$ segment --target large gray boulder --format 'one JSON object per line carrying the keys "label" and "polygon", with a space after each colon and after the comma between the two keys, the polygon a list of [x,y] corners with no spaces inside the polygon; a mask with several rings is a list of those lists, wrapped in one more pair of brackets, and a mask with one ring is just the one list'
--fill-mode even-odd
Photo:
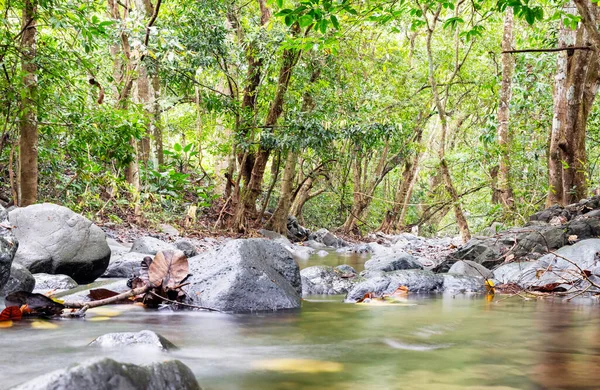
{"label": "large gray boulder", "polygon": [[160,251],[173,250],[177,250],[176,246],[170,243],[165,242],[153,237],[149,237],[149,236],[136,239],[133,244],[130,250],[132,252],[141,253],[149,255],[156,255],[156,253]]}
{"label": "large gray boulder", "polygon": [[473,276],[487,279],[492,277],[492,272],[488,269],[481,265],[475,262],[468,260],[461,260],[452,265],[448,272],[450,273],[464,275]]}
{"label": "large gray boulder", "polygon": [[583,240],[571,246],[566,246],[556,251],[556,255],[551,253],[542,257],[522,272],[519,276],[518,284],[524,288],[537,288],[554,289],[548,287],[554,285],[562,285],[577,284],[583,280],[580,270],[587,271],[593,276],[600,276],[600,239],[589,239]]}
{"label": "large gray boulder", "polygon": [[11,267],[10,277],[4,287],[0,288],[0,297],[8,295],[14,292],[23,291],[32,292],[34,288],[35,284],[35,280],[31,273],[23,266],[17,263],[13,263]]}
{"label": "large gray boulder", "polygon": [[512,262],[500,266],[493,270],[493,278],[497,284],[501,284],[518,283],[521,275],[524,271],[532,266],[535,262]]}
{"label": "large gray boulder", "polygon": [[373,257],[364,264],[364,268],[367,270],[379,270],[388,272],[398,270],[419,269],[423,269],[422,264],[413,256],[403,251],[399,251],[397,252]]}
{"label": "large gray boulder", "polygon": [[18,241],[13,232],[13,230],[8,220],[8,214],[4,208],[0,205],[0,289],[8,282],[11,272],[11,266],[16,252],[18,248]]}
{"label": "large gray boulder", "polygon": [[345,272],[329,266],[312,266],[299,271],[302,278],[302,293],[304,296],[311,295],[334,294],[346,294],[350,288],[360,280],[357,276],[356,271],[352,272]]}
{"label": "large gray boulder", "polygon": [[125,253],[117,253],[111,256],[110,262],[105,272],[102,276],[106,278],[128,278],[132,276],[139,276],[142,260],[149,255],[148,254],[133,252],[129,252]]}
{"label": "large gray boulder", "polygon": [[68,368],[55,371],[33,379],[13,388],[15,390],[80,390],[84,389],[103,390],[201,390],[197,382],[193,373],[188,367],[178,360],[173,360],[141,366],[125,363],[121,363],[107,358],[87,362]]}
{"label": "large gray boulder", "polygon": [[399,270],[390,272],[382,272],[378,275],[374,274],[369,278],[356,284],[347,294],[345,301],[353,303],[359,301],[368,293],[373,293],[377,296],[381,296],[385,294],[390,294],[396,291],[400,286],[404,286],[408,288],[409,292],[418,292],[425,293],[443,291],[444,278],[441,274],[436,274],[430,271],[418,270]]}
{"label": "large gray boulder", "polygon": [[80,283],[87,283],[91,282],[103,274],[108,265],[111,252],[106,240],[104,232],[89,220],[65,207],[53,204],[45,203],[12,210],[9,214],[10,223],[15,225],[14,234],[21,244],[15,255],[15,261],[23,265],[33,273],[67,274]]}
{"label": "large gray boulder", "polygon": [[175,345],[161,335],[149,330],[144,330],[137,332],[129,332],[109,333],[98,337],[88,345],[105,348],[117,348],[129,346],[150,346],[165,352],[170,350],[177,349]]}
{"label": "large gray boulder", "polygon": [[207,307],[228,312],[242,312],[265,311],[296,308],[300,307],[302,288],[299,268],[293,257],[283,246],[266,239],[237,239],[228,242],[220,248],[189,259],[190,285],[185,288],[191,304]]}

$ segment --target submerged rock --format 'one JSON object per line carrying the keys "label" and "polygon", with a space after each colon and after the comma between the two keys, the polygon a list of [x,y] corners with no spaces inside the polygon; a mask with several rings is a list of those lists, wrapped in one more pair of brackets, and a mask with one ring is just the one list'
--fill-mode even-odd
{"label": "submerged rock", "polygon": [[35,279],[35,292],[43,293],[49,291],[54,290],[59,291],[63,291],[71,289],[78,287],[77,282],[67,275],[59,275],[61,274],[54,275],[43,273],[32,274]]}
{"label": "submerged rock", "polygon": [[373,257],[364,264],[364,268],[368,270],[393,271],[398,270],[419,269],[423,269],[422,264],[413,256],[400,250],[399,252],[383,255]]}
{"label": "submerged rock", "polygon": [[0,204],[0,289],[8,282],[11,272],[11,266],[16,252],[18,248],[18,241],[8,220],[8,213]]}
{"label": "submerged rock", "polygon": [[300,273],[302,280],[302,295],[309,295],[334,294],[346,294],[348,291],[358,280],[356,273],[353,269],[354,273],[344,273],[329,266],[314,266],[303,269]]}
{"label": "submerged rock", "polygon": [[106,240],[104,232],[89,220],[65,207],[53,204],[45,203],[32,205],[24,208],[17,208],[9,213],[10,223],[16,226],[14,232],[17,238],[21,243],[15,255],[15,261],[23,265],[33,273],[67,274],[80,283],[90,283],[104,273],[109,262],[111,252]]}
{"label": "submerged rock", "polygon": [[267,311],[300,307],[302,288],[299,268],[292,256],[283,246],[266,239],[236,239],[228,242],[220,248],[189,259],[190,272],[189,285],[185,287],[190,303],[229,312]]}
{"label": "submerged rock", "polygon": [[176,246],[153,237],[148,237],[137,238],[133,244],[131,248],[130,252],[134,252],[141,253],[149,255],[156,255],[156,253],[160,251],[171,250],[177,250]]}
{"label": "submerged rock", "polygon": [[106,348],[111,348],[127,346],[144,345],[155,347],[163,351],[173,350],[177,348],[176,346],[164,337],[150,330],[145,330],[138,332],[131,332],[109,333],[98,337],[89,344],[91,346],[96,346]]}
{"label": "submerged rock", "polygon": [[68,368],[55,371],[33,379],[13,388],[17,390],[80,390],[84,389],[103,390],[112,390],[116,389],[129,390],[201,390],[192,371],[188,367],[178,360],[173,360],[141,366],[125,363],[121,363],[111,359],[105,358],[104,359],[87,362]]}
{"label": "submerged rock", "polygon": [[0,297],[8,295],[14,292],[23,291],[32,292],[34,288],[36,282],[34,278],[30,272],[23,266],[17,263],[12,263],[10,275],[8,280],[4,287],[0,289]]}

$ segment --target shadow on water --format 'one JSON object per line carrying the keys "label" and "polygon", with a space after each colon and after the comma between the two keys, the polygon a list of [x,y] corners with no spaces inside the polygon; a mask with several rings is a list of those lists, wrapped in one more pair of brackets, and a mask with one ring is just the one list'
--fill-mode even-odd
{"label": "shadow on water", "polygon": [[[539,301],[523,302],[518,297],[498,303],[489,302],[481,297],[465,296],[423,296],[411,294],[407,305],[376,306],[344,304],[341,296],[308,297],[300,310],[242,315],[193,312],[152,312],[130,305],[113,307],[117,315],[104,321],[94,321],[103,315],[91,313],[85,320],[58,321],[56,329],[33,329],[29,321],[22,321],[11,328],[0,330],[0,388],[7,388],[29,378],[91,358],[105,356],[128,362],[145,363],[172,358],[180,359],[193,370],[204,389],[495,389],[597,389],[600,382],[600,311],[597,307]],[[137,331],[149,329],[162,334],[181,348],[168,354],[146,348],[100,349],[86,346],[96,337],[109,332]],[[347,263],[345,256],[338,260]]]}

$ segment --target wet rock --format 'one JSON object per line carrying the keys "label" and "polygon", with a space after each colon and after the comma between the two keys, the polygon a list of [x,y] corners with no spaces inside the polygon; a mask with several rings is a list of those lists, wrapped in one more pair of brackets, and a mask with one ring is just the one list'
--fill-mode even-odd
{"label": "wet rock", "polygon": [[108,267],[106,271],[102,276],[106,278],[128,278],[132,276],[139,276],[142,260],[149,255],[148,254],[133,252],[127,252],[116,256],[112,256]]}
{"label": "wet rock", "polygon": [[189,258],[196,256],[198,254],[196,246],[190,240],[186,239],[180,239],[175,242],[174,245],[177,249],[181,251]]}
{"label": "wet rock", "polygon": [[172,244],[165,242],[153,237],[145,237],[139,238],[135,240],[130,251],[140,253],[152,255],[156,255],[156,253],[160,251],[171,250],[176,250],[177,248]]}
{"label": "wet rock", "polygon": [[188,367],[178,360],[173,360],[141,366],[125,363],[121,363],[107,358],[87,362],[68,368],[55,371],[33,379],[13,388],[17,390],[80,390],[84,389],[105,390],[121,389],[126,390],[201,390],[192,371]]}
{"label": "wet rock", "polygon": [[321,249],[326,248],[326,245],[322,243],[313,240],[309,240],[304,243],[304,244],[314,249]]}
{"label": "wet rock", "polygon": [[356,273],[342,273],[330,266],[313,266],[303,269],[300,273],[302,280],[302,291],[303,295],[340,294],[345,294],[357,282]]}
{"label": "wet rock", "polygon": [[23,266],[17,263],[13,263],[11,266],[11,270],[9,278],[7,282],[4,287],[0,289],[0,297],[8,295],[14,292],[23,291],[32,292],[34,288],[36,282],[34,278],[30,272]]}
{"label": "wet rock", "polygon": [[177,349],[176,346],[164,337],[150,330],[144,330],[139,332],[129,332],[109,333],[101,336],[92,341],[89,345],[106,348],[112,348],[128,346],[145,345],[154,347],[162,351],[167,351]]}
{"label": "wet rock", "polygon": [[459,293],[481,293],[486,291],[484,279],[478,276],[474,276],[448,273],[446,274],[442,274],[443,280],[441,291],[454,294]]}
{"label": "wet rock", "polygon": [[[82,285],[55,294],[55,297],[63,300],[67,303],[80,302],[87,302],[92,299],[88,296],[92,288],[93,289],[104,288],[118,293],[122,293],[131,290],[127,285],[127,279],[108,279],[106,280],[98,281],[90,284]],[[35,291],[42,292],[37,290]]]}
{"label": "wet rock", "polygon": [[186,287],[190,303],[229,312],[240,312],[263,311],[296,308],[300,307],[302,288],[299,268],[292,256],[283,246],[266,239],[237,239],[228,242],[220,248],[189,259],[191,276],[188,280],[191,284]]}
{"label": "wet rock", "polygon": [[330,247],[336,248],[340,248],[349,245],[345,241],[337,237],[326,229],[321,229],[317,231],[310,234],[309,239],[323,244]]}
{"label": "wet rock", "polygon": [[11,272],[11,265],[13,264],[13,260],[18,247],[18,241],[13,232],[11,227],[12,227],[8,220],[8,213],[0,204],[0,290],[8,282]]}
{"label": "wet rock", "polygon": [[284,247],[296,258],[302,260],[307,260],[309,259],[311,255],[315,253],[315,249],[305,246],[294,244],[293,243],[291,247]]}
{"label": "wet rock", "polygon": [[407,287],[409,291],[415,293],[419,292],[423,293],[443,291],[444,276],[429,271],[419,270],[399,270],[384,273],[379,276],[372,277],[358,283],[351,288],[346,297],[345,302],[349,302],[353,303],[362,299],[366,293],[371,292],[378,296],[386,294],[390,294],[397,290],[398,287],[403,286]]}
{"label": "wet rock", "polygon": [[492,277],[492,271],[477,263],[469,260],[461,260],[452,265],[448,272],[455,274],[471,276],[483,278],[487,279]]}
{"label": "wet rock", "polygon": [[320,257],[325,257],[329,255],[329,252],[328,252],[324,250],[321,250],[317,252],[316,255]]}
{"label": "wet rock", "polygon": [[366,270],[379,270],[388,272],[389,271],[415,269],[423,269],[421,263],[416,260],[415,257],[405,252],[399,251],[400,252],[379,256],[374,256],[363,265]]}
{"label": "wet rock", "polygon": [[300,225],[295,217],[291,216],[288,216],[287,224],[287,228],[288,232],[287,233],[288,238],[294,242],[297,242],[306,240],[310,234],[310,230]]}
{"label": "wet rock", "polygon": [[336,271],[342,275],[358,275],[357,271],[351,266],[346,264],[341,264],[343,265],[339,265],[334,268]]}
{"label": "wet rock", "polygon": [[587,271],[599,269],[600,263],[600,239],[583,240],[571,246],[566,246],[556,251],[557,256],[553,254],[548,254],[542,257],[525,270],[519,276],[519,285],[524,288],[539,287],[537,288],[546,287],[551,285],[568,284],[580,281],[582,278],[579,274],[579,268]]}
{"label": "wet rock", "polygon": [[34,291],[40,293],[44,293],[48,291],[55,290],[58,292],[67,290],[77,288],[78,286],[77,282],[67,275],[60,275],[62,274],[55,275],[43,273],[38,273],[32,275],[35,280],[35,284]]}
{"label": "wet rock", "polygon": [[500,266],[493,270],[493,278],[497,284],[501,284],[518,283],[520,276],[527,268],[531,267],[535,263],[531,262],[511,262],[513,263],[504,264]]}
{"label": "wet rock", "polygon": [[94,280],[104,273],[109,263],[111,251],[106,241],[104,232],[89,220],[65,207],[53,204],[45,203],[32,205],[24,208],[17,208],[9,213],[10,223],[16,226],[14,230],[15,236],[21,243],[15,255],[15,261],[23,265],[33,273],[67,274],[80,283],[88,283]]}

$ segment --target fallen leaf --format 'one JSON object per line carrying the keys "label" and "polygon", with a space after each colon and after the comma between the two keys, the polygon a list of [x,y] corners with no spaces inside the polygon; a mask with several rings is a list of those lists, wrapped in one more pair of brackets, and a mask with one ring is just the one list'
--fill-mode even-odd
{"label": "fallen leaf", "polygon": [[102,321],[106,321],[111,319],[111,317],[105,316],[96,316],[88,319],[88,321],[92,321],[97,322]]}
{"label": "fallen leaf", "polygon": [[2,310],[0,314],[0,323],[1,321],[5,321],[20,320],[22,317],[22,312],[19,307],[15,306],[9,306]]}
{"label": "fallen leaf", "polygon": [[98,315],[99,316],[110,317],[114,317],[118,316],[122,313],[121,312],[116,310],[111,309],[102,307],[97,307],[99,308],[93,308],[88,310],[87,313],[92,314]]}
{"label": "fallen leaf", "polygon": [[0,328],[9,328],[13,326],[13,321],[11,320],[7,320],[5,321],[0,321]]}
{"label": "fallen leaf", "polygon": [[158,252],[149,267],[149,281],[151,286],[156,287],[162,286],[164,289],[177,287],[183,280],[187,278],[189,270],[188,259],[182,251],[174,251],[169,250]]}
{"label": "fallen leaf", "polygon": [[495,287],[494,282],[490,279],[486,279],[484,283],[486,290],[486,291],[488,295],[492,295],[495,294]]}
{"label": "fallen leaf", "polygon": [[26,313],[32,315],[51,316],[61,314],[64,308],[64,305],[54,301],[45,295],[36,293],[31,293],[24,291],[20,291],[11,294],[5,297],[6,306],[16,306],[21,307],[25,304],[30,310]]}
{"label": "fallen leaf", "polygon": [[93,300],[100,300],[112,297],[120,294],[114,291],[102,288],[97,288],[99,289],[93,289],[89,291],[88,297],[89,297]]}
{"label": "fallen leaf", "polygon": [[342,363],[327,361],[323,361],[307,359],[271,359],[267,360],[262,360],[254,363],[254,367],[258,369],[281,372],[304,373],[334,373],[343,371],[344,367]]}
{"label": "fallen leaf", "polygon": [[58,325],[47,321],[34,321],[30,324],[33,329],[46,329],[44,330],[57,329]]}

